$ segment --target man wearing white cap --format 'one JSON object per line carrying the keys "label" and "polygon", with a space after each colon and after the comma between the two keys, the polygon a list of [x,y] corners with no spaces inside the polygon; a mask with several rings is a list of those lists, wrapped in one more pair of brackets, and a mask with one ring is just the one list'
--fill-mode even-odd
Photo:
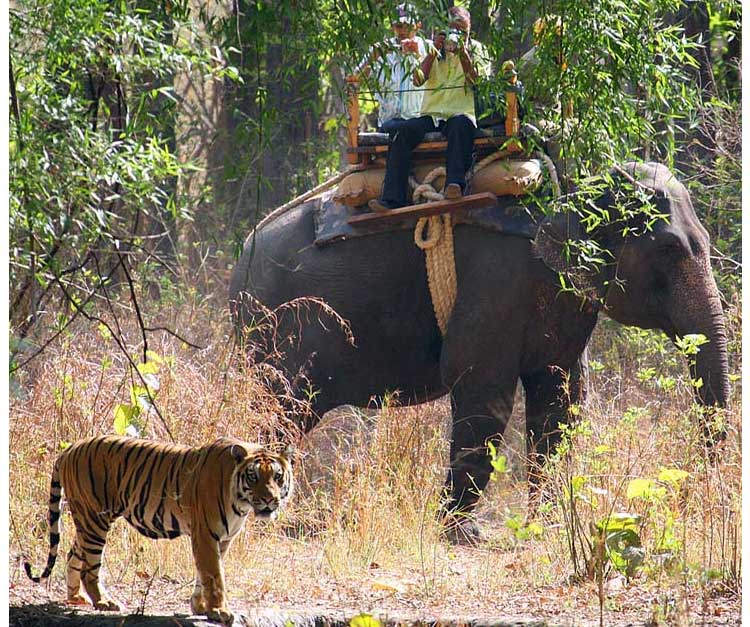
{"label": "man wearing white cap", "polygon": [[379,105],[378,116],[378,129],[393,136],[402,122],[420,116],[423,91],[414,87],[412,80],[413,73],[426,53],[426,41],[415,33],[422,25],[412,4],[404,3],[396,7],[391,17],[391,26],[394,36],[374,46],[368,55],[355,70],[352,76],[347,77],[348,81],[358,81],[360,76],[365,78],[372,74],[376,80],[376,97]]}

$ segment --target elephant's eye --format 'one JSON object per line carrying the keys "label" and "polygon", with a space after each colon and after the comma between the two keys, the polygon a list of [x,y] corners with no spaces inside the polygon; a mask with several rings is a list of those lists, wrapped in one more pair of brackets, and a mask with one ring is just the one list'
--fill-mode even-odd
{"label": "elephant's eye", "polygon": [[691,251],[697,258],[702,254],[704,249],[699,241],[694,237],[690,235],[689,242]]}

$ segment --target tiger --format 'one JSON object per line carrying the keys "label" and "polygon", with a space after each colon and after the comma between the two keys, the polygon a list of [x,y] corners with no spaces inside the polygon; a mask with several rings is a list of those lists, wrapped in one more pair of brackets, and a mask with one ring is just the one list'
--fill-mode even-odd
{"label": "tiger", "polygon": [[75,539],[68,554],[66,571],[67,601],[72,604],[86,604],[81,594],[81,584],[94,609],[120,612],[121,606],[110,597],[99,583],[99,571],[107,535],[113,521],[121,516],[142,535],[156,539],[171,539],[186,534],[190,536],[196,575],[191,601],[191,613],[230,625],[235,618],[227,606],[223,570],[223,557],[251,511],[256,519],[272,520],[290,499],[293,489],[292,459],[295,452],[289,445],[283,453],[274,453],[260,445],[223,437],[201,448],[134,438],[109,435],[88,438],[74,443],[57,457],[51,476],[48,517],[49,549],[46,567],[40,576],[34,577],[30,561],[24,561],[25,572],[35,583],[48,579],[55,565],[60,537],[59,521],[61,495],[64,490],[76,531]]}

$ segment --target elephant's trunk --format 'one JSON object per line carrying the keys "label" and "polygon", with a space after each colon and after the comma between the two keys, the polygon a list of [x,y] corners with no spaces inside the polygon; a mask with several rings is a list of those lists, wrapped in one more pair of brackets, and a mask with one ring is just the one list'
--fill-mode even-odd
{"label": "elephant's trunk", "polygon": [[698,400],[705,405],[716,405],[722,407],[727,405],[729,394],[729,375],[726,331],[722,312],[720,310],[711,314],[710,326],[702,332],[710,341],[709,345],[704,345],[696,358],[693,376],[702,380],[703,384],[697,390]]}
{"label": "elephant's trunk", "polygon": [[701,379],[702,385],[696,389],[697,400],[701,405],[725,407],[729,398],[729,369],[727,349],[727,334],[719,292],[710,269],[707,257],[696,262],[702,267],[696,272],[695,266],[684,274],[691,277],[684,282],[677,282],[684,291],[681,296],[675,299],[672,317],[677,335],[703,334],[710,342],[703,345],[691,365],[691,374],[694,379]]}

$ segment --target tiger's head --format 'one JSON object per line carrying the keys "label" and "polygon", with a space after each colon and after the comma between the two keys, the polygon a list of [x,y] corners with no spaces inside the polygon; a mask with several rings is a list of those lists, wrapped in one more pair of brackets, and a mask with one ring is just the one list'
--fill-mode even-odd
{"label": "tiger's head", "polygon": [[292,460],[294,453],[292,446],[287,446],[283,453],[275,453],[263,448],[246,454],[237,460],[239,464],[236,470],[236,492],[235,497],[241,505],[240,511],[249,512],[248,504],[252,508],[256,519],[268,521],[275,519],[281,509],[292,494],[293,486]]}

